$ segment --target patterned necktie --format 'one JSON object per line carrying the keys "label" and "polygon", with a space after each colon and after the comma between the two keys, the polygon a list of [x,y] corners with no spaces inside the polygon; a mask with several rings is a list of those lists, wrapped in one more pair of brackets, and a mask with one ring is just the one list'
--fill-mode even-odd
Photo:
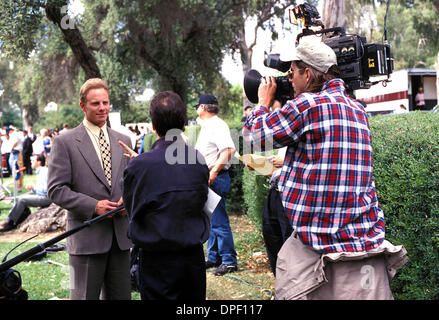
{"label": "patterned necktie", "polygon": [[110,147],[108,143],[105,138],[102,128],[100,131],[99,138],[99,143],[104,172],[108,182],[111,187],[111,158]]}

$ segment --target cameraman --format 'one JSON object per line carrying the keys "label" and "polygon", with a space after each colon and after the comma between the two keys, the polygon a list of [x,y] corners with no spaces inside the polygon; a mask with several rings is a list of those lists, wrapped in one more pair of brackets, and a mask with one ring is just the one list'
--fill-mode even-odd
{"label": "cameraman", "polygon": [[[264,149],[287,147],[285,159],[278,182],[278,187],[283,205],[293,229],[293,234],[284,244],[278,255],[275,286],[277,299],[393,299],[389,283],[397,269],[405,263],[405,248],[393,246],[384,239],[384,214],[378,202],[373,179],[372,140],[366,113],[361,104],[347,95],[343,80],[337,77],[336,56],[333,50],[316,37],[307,36],[302,38],[295,51],[288,77],[294,88],[294,99],[290,100],[282,107],[270,112],[276,90],[276,82],[272,76],[262,79],[258,92],[260,106],[254,108],[248,117],[243,130],[245,140]],[[391,273],[385,268],[391,265],[393,269]],[[396,253],[391,255],[384,257],[384,253]]]}

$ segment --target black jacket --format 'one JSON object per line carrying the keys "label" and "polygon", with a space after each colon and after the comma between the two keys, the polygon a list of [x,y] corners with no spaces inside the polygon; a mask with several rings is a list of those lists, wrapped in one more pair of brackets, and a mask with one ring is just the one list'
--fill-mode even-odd
{"label": "black jacket", "polygon": [[[175,251],[204,243],[209,236],[210,222],[203,210],[204,205],[207,199],[209,171],[201,154],[193,148],[187,145],[182,141],[168,142],[161,138],[154,143],[149,152],[142,154],[131,160],[124,172],[123,187],[123,196],[124,204],[130,218],[128,236],[135,245],[148,251]],[[179,163],[174,163],[177,158]]]}

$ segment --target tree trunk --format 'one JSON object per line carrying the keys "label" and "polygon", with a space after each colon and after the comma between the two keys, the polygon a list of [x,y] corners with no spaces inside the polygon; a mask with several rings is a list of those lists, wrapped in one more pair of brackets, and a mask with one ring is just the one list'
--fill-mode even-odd
{"label": "tree trunk", "polygon": [[[245,24],[244,24],[242,29],[238,31],[238,36],[239,40],[237,41],[238,47],[240,54],[241,63],[242,63],[243,78],[248,70],[250,70],[252,65],[253,45],[249,47],[246,43],[245,38]],[[243,90],[242,99],[243,103],[243,107],[244,109],[247,105],[251,105],[251,103],[247,98],[244,91]]]}
{"label": "tree trunk", "polygon": [[336,0],[323,0],[322,19],[325,28],[342,27],[346,30],[346,23],[345,8],[344,1]]}
{"label": "tree trunk", "polygon": [[18,229],[22,232],[33,233],[37,233],[37,234],[56,231],[65,231],[66,223],[67,211],[53,203],[49,207],[41,208],[31,215],[19,225]]}
{"label": "tree trunk", "polygon": [[90,49],[85,42],[81,34],[72,21],[67,20],[68,23],[66,23],[67,14],[63,15],[61,13],[61,4],[50,4],[46,5],[45,10],[47,18],[58,26],[62,32],[65,40],[69,45],[75,57],[84,71],[88,79],[93,78],[101,78],[101,74],[94,57],[92,54]]}

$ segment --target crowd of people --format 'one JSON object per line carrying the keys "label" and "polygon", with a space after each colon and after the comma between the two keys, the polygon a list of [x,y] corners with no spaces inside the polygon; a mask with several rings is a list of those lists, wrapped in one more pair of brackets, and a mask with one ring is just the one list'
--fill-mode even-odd
{"label": "crowd of people", "polygon": [[[146,153],[132,146],[129,138],[107,126],[110,104],[109,89],[103,79],[88,79],[78,93],[85,120],[80,125],[52,139],[43,153],[49,157],[47,195],[50,201],[68,210],[67,229],[72,229],[92,218],[113,211],[111,217],[67,238],[70,268],[70,299],[130,299],[130,251],[135,248],[138,255],[137,285],[143,300],[206,300],[206,269],[215,268],[213,274],[221,276],[238,270],[238,261],[226,206],[226,197],[230,187],[230,176],[228,171],[235,148],[228,125],[218,116],[220,105],[216,97],[210,94],[201,94],[196,108],[201,129],[195,148],[188,145],[181,133],[186,123],[186,108],[179,94],[169,91],[158,93],[151,102],[150,115],[153,130],[159,138]],[[275,299],[393,299],[389,284],[397,269],[407,261],[406,252],[402,246],[395,247],[385,239],[384,214],[376,195],[373,177],[373,162],[372,141],[366,113],[362,104],[348,95],[343,80],[338,77],[337,63],[334,51],[320,40],[304,36],[293,52],[288,77],[294,88],[294,96],[283,105],[274,99],[277,85],[274,77],[262,77],[258,92],[259,105],[246,110],[243,128],[244,141],[264,149],[281,149],[279,155],[268,158],[278,170],[273,173],[263,215],[263,234],[272,271],[275,276]],[[219,203],[209,216],[204,207],[211,190],[219,196]],[[176,152],[183,156],[181,162],[173,162]],[[206,256],[202,245],[207,242]]]}
{"label": "crowd of people", "polygon": [[33,171],[31,164],[31,156],[43,155],[47,158],[50,153],[53,139],[59,135],[65,132],[69,129],[69,125],[65,123],[62,130],[55,128],[42,128],[39,133],[33,133],[33,126],[28,126],[27,129],[17,128],[13,125],[4,126],[0,129],[1,143],[1,152],[2,156],[6,162],[1,164],[7,164],[4,168],[4,175],[9,177],[12,173],[14,161],[17,161],[20,168],[25,168],[24,173],[31,175]]}
{"label": "crowd of people", "polygon": [[[0,224],[0,232],[8,231],[16,228],[30,213],[30,207],[47,207],[52,203],[47,196],[47,186],[48,170],[47,166],[53,140],[60,134],[68,130],[68,124],[64,124],[63,128],[60,132],[57,128],[41,129],[39,133],[35,134],[31,125],[26,130],[9,125],[0,129],[1,139],[2,171],[2,176],[5,177],[13,176],[17,181],[16,190],[17,194],[27,190],[28,192],[20,195],[15,199],[7,219]],[[36,183],[23,186],[23,181],[24,175],[32,175],[36,173]]]}

